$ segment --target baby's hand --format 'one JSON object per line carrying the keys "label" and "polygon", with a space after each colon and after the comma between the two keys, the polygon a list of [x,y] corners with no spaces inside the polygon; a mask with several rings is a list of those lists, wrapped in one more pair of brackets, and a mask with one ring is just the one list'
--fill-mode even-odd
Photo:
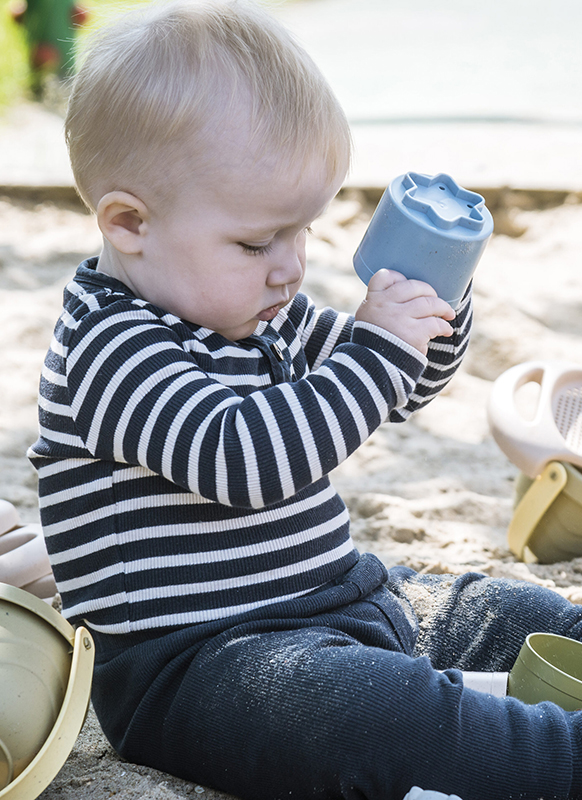
{"label": "baby's hand", "polygon": [[400,273],[393,270],[382,269],[373,275],[369,282],[367,295],[355,315],[356,320],[367,322],[383,328],[406,342],[426,356],[429,340],[439,336],[451,336],[454,330],[446,320],[453,320],[456,314],[449,304],[439,298],[433,288],[425,282],[407,279]]}

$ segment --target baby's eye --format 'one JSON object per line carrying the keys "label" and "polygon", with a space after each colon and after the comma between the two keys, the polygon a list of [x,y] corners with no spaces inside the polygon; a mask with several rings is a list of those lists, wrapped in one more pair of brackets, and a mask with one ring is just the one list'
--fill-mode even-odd
{"label": "baby's eye", "polygon": [[262,255],[269,253],[272,248],[272,243],[265,245],[260,245],[260,246],[248,244],[243,242],[236,243],[242,248],[244,252],[248,254],[257,256]]}

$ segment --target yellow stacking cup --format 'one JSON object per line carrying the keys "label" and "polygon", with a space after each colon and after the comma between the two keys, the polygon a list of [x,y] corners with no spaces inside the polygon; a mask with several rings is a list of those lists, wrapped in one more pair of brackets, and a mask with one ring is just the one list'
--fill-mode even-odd
{"label": "yellow stacking cup", "polygon": [[528,704],[534,704],[544,701],[551,701],[567,711],[582,710],[582,643],[578,641],[554,634],[540,632],[529,634],[508,677],[508,694]]}
{"label": "yellow stacking cup", "polygon": [[552,563],[569,560],[582,555],[582,471],[577,467],[566,462],[551,461],[534,480],[521,473],[518,477],[515,489],[515,509],[508,531],[508,543],[512,551],[521,559],[529,562]]}

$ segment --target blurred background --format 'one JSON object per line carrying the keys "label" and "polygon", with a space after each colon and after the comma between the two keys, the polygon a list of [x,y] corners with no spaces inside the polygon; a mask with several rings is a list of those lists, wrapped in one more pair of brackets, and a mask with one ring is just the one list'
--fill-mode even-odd
{"label": "blurred background", "polygon": [[478,187],[509,186],[524,188],[581,188],[582,168],[582,4],[576,0],[492,0],[482,3],[448,0],[436,3],[431,0],[310,0],[279,5],[279,13],[304,43],[335,88],[352,124],[357,152],[353,181],[370,185],[387,183],[396,175],[411,169],[429,172],[448,171],[464,183]]}
{"label": "blurred background", "polygon": [[[579,190],[582,176],[582,4],[577,0],[489,0],[485,3],[468,3],[464,0],[416,0],[262,0],[297,36],[328,78],[346,111],[354,133],[356,157],[348,183],[355,186],[382,187],[398,174],[410,170],[451,173],[461,183],[476,188]],[[89,0],[27,0],[4,0],[0,0],[0,184],[71,182],[62,146],[60,122],[67,96],[61,78],[74,70],[73,43],[81,43],[86,35],[112,13],[141,1]]]}

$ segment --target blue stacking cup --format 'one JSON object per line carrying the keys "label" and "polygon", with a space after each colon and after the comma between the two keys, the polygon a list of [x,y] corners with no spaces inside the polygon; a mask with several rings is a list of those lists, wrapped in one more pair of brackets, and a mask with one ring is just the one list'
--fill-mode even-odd
{"label": "blue stacking cup", "polygon": [[459,186],[450,176],[443,173],[432,176],[414,172],[409,172],[393,180],[384,193],[354,257],[354,269],[366,285],[374,273],[383,268],[397,270],[410,279],[419,279],[431,285],[440,297],[456,309],[461,301],[493,231],[493,220],[482,196]]}

